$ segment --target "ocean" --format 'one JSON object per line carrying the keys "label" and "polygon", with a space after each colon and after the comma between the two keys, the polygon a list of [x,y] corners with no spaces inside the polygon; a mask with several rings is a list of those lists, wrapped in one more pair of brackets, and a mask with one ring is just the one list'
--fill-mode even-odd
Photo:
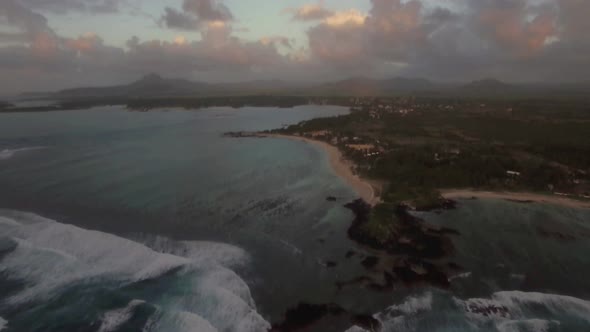
{"label": "ocean", "polygon": [[[342,206],[357,197],[351,188],[331,171],[327,156],[316,146],[297,141],[269,138],[223,138],[224,132],[272,129],[313,118],[346,114],[347,108],[327,106],[307,106],[290,109],[260,108],[215,108],[193,111],[174,109],[134,112],[116,106],[64,112],[0,114],[0,331],[265,331],[283,319],[287,310],[301,303],[325,304],[333,303],[353,313],[374,315],[388,331],[590,331],[590,210],[492,200],[460,200],[457,210],[419,215],[429,222],[457,229],[462,234],[453,238],[456,249],[453,259],[465,270],[452,277],[451,289],[396,285],[392,291],[377,291],[358,286],[339,288],[335,284],[367,274],[360,262],[365,252],[345,236],[354,215]],[[363,331],[344,317],[323,319],[305,331]],[[351,249],[360,254],[345,258]]]}

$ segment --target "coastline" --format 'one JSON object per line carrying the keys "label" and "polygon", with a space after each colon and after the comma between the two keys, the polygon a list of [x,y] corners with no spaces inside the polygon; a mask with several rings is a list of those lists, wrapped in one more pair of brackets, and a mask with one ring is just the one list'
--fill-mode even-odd
{"label": "coastline", "polygon": [[[256,137],[263,137],[287,139],[300,141],[320,147],[327,153],[330,164],[335,174],[345,180],[363,200],[373,207],[381,202],[377,194],[377,190],[368,180],[364,179],[353,173],[353,163],[345,159],[340,150],[336,147],[326,142],[305,137],[281,134],[277,134],[257,133]],[[482,199],[502,199],[525,203],[530,202],[576,208],[590,209],[590,201],[577,200],[572,198],[560,196],[528,192],[491,191],[472,189],[441,189],[440,191],[443,198],[451,200],[456,199],[481,198]]]}
{"label": "coastline", "polygon": [[364,201],[373,206],[377,205],[380,201],[376,194],[376,190],[370,183],[353,173],[352,169],[353,165],[351,161],[345,159],[340,150],[336,147],[325,142],[304,137],[279,134],[259,134],[260,137],[280,138],[300,141],[320,147],[327,153],[331,167],[335,173],[337,175],[346,181]]}
{"label": "coastline", "polygon": [[525,192],[480,191],[472,189],[443,189],[441,192],[442,196],[447,199],[473,198],[492,199],[500,199],[527,202],[531,202],[555,205],[563,206],[573,208],[581,208],[590,209],[590,201],[583,201],[565,197],[547,195]]}

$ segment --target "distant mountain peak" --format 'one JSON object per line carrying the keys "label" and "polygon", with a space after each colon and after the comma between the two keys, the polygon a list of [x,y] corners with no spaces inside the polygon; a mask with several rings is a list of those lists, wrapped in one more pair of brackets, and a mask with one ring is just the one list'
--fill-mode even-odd
{"label": "distant mountain peak", "polygon": [[506,86],[510,85],[500,80],[493,78],[484,78],[482,79],[473,81],[470,83],[471,85],[488,86]]}
{"label": "distant mountain peak", "polygon": [[160,82],[164,80],[161,75],[160,75],[156,73],[150,73],[141,78],[138,82],[143,82],[147,83],[156,82]]}

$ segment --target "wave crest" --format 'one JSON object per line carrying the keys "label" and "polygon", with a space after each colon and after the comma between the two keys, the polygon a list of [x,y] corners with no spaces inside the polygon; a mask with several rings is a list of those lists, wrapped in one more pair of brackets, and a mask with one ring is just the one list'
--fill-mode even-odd
{"label": "wave crest", "polygon": [[69,289],[78,285],[87,290],[98,289],[92,296],[102,297],[101,287],[106,287],[118,296],[123,296],[128,288],[137,300],[130,301],[126,307],[107,310],[101,317],[101,331],[113,331],[130,319],[134,309],[144,301],[157,308],[159,313],[154,315],[150,326],[171,326],[167,330],[189,331],[198,325],[200,331],[224,331],[249,332],[269,330],[270,326],[258,313],[248,285],[232,268],[243,266],[249,262],[249,256],[243,249],[230,245],[208,242],[175,241],[164,237],[155,237],[141,243],[102,232],[88,230],[64,224],[29,213],[10,212],[3,215],[0,220],[0,237],[15,242],[16,246],[3,257],[0,272],[12,278],[27,283],[26,287],[2,302],[13,307],[22,306],[26,308],[28,303],[43,303],[55,298]]}

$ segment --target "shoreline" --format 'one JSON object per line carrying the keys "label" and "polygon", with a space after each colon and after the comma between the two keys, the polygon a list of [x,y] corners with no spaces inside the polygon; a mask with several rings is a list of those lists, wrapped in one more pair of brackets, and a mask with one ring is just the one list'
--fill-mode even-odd
{"label": "shoreline", "polygon": [[377,205],[380,201],[376,194],[375,188],[367,181],[352,172],[352,167],[353,165],[351,161],[345,159],[341,152],[337,147],[325,142],[304,137],[280,134],[260,134],[259,137],[279,138],[299,141],[314,145],[323,149],[327,153],[330,165],[335,174],[347,182],[362,199],[370,205],[373,206]]}
{"label": "shoreline", "polygon": [[530,202],[554,205],[563,206],[573,208],[579,208],[590,209],[590,201],[583,201],[565,197],[540,194],[528,192],[513,192],[474,190],[476,189],[443,189],[441,192],[442,196],[447,199],[475,198],[488,199],[500,199],[525,202]]}
{"label": "shoreline", "polygon": [[[373,207],[381,202],[376,189],[369,181],[360,177],[352,172],[353,165],[351,161],[345,159],[340,150],[336,147],[326,142],[305,137],[281,134],[277,134],[257,133],[256,137],[263,137],[287,139],[300,141],[320,147],[327,153],[330,164],[335,174],[347,182],[363,200]],[[442,197],[446,199],[467,199],[471,198],[490,199],[500,199],[509,200],[517,202],[530,202],[576,208],[590,209],[590,201],[577,200],[572,198],[553,195],[528,192],[491,191],[472,189],[441,189],[440,192]]]}

